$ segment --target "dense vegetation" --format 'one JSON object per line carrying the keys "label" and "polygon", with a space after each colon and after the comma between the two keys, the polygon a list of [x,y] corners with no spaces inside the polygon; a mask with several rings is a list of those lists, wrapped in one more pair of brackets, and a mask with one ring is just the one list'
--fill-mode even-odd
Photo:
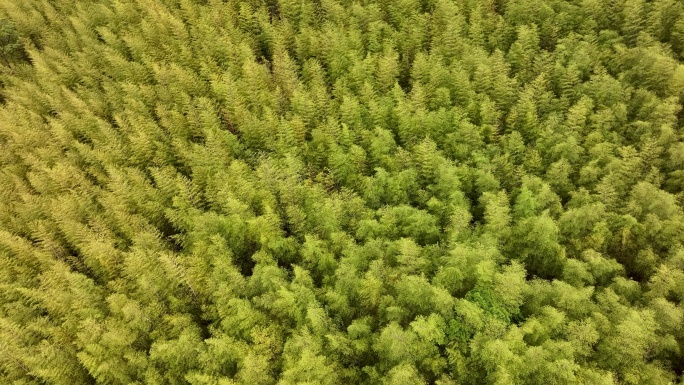
{"label": "dense vegetation", "polygon": [[684,52],[684,2],[671,0],[0,0],[0,382],[7,384],[280,384],[465,384],[684,384]]}

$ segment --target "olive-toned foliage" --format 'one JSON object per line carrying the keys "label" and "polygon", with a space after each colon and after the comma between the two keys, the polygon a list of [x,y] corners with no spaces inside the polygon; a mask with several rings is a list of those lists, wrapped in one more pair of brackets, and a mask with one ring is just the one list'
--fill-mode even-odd
{"label": "olive-toned foliage", "polygon": [[678,0],[397,0],[51,0],[0,0],[0,381],[4,384],[293,384],[673,384],[684,382],[684,6]]}

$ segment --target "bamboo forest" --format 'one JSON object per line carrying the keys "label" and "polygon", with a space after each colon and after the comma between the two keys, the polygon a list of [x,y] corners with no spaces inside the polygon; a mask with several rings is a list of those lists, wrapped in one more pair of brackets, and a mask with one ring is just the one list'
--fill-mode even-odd
{"label": "bamboo forest", "polygon": [[0,0],[0,383],[11,385],[149,384],[228,385],[671,385],[684,384],[684,6],[683,0]]}

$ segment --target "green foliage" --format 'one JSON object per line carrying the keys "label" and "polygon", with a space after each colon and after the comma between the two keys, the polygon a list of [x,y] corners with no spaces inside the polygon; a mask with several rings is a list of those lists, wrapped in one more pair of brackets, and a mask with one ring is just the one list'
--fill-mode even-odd
{"label": "green foliage", "polygon": [[541,0],[363,0],[130,0],[0,0],[0,345],[0,382],[10,384],[190,384],[194,385],[395,384],[671,384],[684,382],[684,114],[684,7],[679,0]]}
{"label": "green foliage", "polygon": [[0,59],[5,66],[10,66],[22,60],[26,60],[26,54],[19,39],[19,35],[14,24],[10,20],[2,18],[4,19],[0,19]]}

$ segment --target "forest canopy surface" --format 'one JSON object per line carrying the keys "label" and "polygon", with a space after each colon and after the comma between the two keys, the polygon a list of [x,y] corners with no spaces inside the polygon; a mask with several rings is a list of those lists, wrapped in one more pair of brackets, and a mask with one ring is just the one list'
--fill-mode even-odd
{"label": "forest canopy surface", "polygon": [[668,385],[684,383],[684,5],[675,0],[0,0],[0,381],[4,384],[379,385],[580,384]]}

